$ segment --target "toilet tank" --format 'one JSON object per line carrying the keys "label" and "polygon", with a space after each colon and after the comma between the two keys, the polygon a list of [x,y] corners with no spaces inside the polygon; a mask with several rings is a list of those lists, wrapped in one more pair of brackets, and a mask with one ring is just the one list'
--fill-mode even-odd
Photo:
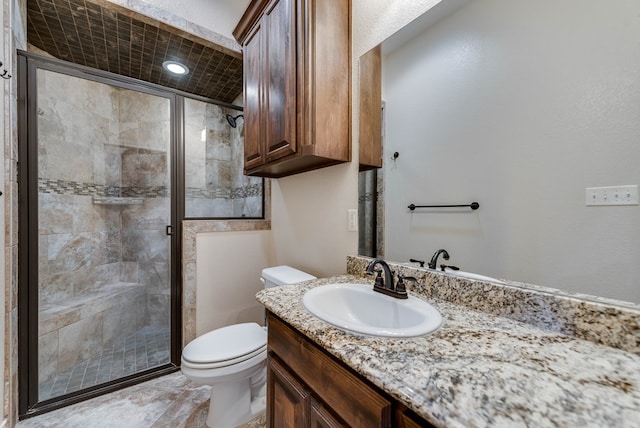
{"label": "toilet tank", "polygon": [[291,284],[304,281],[316,279],[316,277],[307,273],[286,265],[266,268],[262,270],[261,279],[265,288],[268,288],[282,285]]}

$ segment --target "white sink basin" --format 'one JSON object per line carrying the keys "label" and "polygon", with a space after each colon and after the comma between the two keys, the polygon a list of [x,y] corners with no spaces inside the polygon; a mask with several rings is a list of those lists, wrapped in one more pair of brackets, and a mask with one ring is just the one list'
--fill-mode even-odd
{"label": "white sink basin", "polygon": [[317,317],[339,328],[352,332],[366,335],[388,337],[412,337],[424,335],[432,332],[439,328],[442,323],[442,317],[438,310],[426,302],[412,296],[407,299],[399,299],[374,292],[371,285],[344,283],[339,283],[316,287],[306,292],[302,301],[307,310]]}
{"label": "white sink basin", "polygon": [[445,273],[451,274],[470,279],[497,283],[500,284],[504,284],[504,282],[494,278],[487,276],[470,272],[463,271],[450,269],[445,269]]}

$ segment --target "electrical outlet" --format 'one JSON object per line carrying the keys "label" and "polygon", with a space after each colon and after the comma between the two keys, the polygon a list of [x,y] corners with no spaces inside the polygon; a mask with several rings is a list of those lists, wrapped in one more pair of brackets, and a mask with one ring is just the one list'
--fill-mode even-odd
{"label": "electrical outlet", "polygon": [[348,225],[347,230],[350,231],[358,231],[358,216],[357,209],[348,209]]}
{"label": "electrical outlet", "polygon": [[638,190],[638,185],[625,185],[623,186],[595,187],[586,188],[585,197],[586,206],[620,205],[639,205]]}

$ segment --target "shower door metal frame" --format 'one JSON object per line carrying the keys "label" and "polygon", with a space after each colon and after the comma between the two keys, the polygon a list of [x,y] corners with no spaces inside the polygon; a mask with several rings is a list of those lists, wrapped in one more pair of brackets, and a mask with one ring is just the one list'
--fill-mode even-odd
{"label": "shower door metal frame", "polygon": [[[18,350],[19,418],[23,419],[130,386],[157,377],[179,370],[182,337],[181,246],[181,225],[184,215],[183,148],[183,128],[182,119],[178,120],[182,112],[181,103],[176,102],[177,92],[161,86],[39,55],[18,51],[18,99],[19,121],[18,125],[19,141],[18,187],[19,199],[19,249],[18,330]],[[169,363],[142,372],[48,400],[39,401],[38,392],[38,222],[37,214],[38,200],[37,165],[37,119],[37,96],[36,75],[38,68],[165,98],[170,101],[170,169],[171,195],[170,208],[171,244],[169,268],[170,272],[171,354]]]}

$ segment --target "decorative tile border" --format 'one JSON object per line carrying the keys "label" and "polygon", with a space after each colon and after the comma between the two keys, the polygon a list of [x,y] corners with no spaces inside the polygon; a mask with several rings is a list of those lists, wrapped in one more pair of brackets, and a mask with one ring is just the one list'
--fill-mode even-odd
{"label": "decorative tile border", "polygon": [[230,199],[231,195],[231,190],[228,188],[220,188],[206,189],[190,187],[185,188],[185,197],[192,199]]}
{"label": "decorative tile border", "polygon": [[361,203],[366,201],[370,201],[374,200],[374,196],[375,197],[377,201],[378,196],[378,192],[368,192],[364,194],[359,196],[358,198],[358,202]]}
{"label": "decorative tile border", "polygon": [[[168,197],[168,188],[165,186],[148,186],[144,187],[132,186],[110,186],[92,183],[87,183],[65,180],[54,180],[43,178],[38,178],[38,193],[84,196],[115,197],[144,197],[149,198],[164,197]],[[212,189],[205,189],[189,187],[185,189],[185,194],[187,198],[205,199],[241,199],[249,197],[258,197],[262,195],[262,183],[258,183],[232,189],[220,187]]]}
{"label": "decorative tile border", "polygon": [[166,186],[128,187],[114,186],[110,186],[92,183],[83,183],[74,181],[62,180],[53,180],[42,178],[38,178],[38,192],[42,193],[68,195],[83,196],[118,197],[144,197],[149,198],[164,197],[168,197],[168,190]]}
{"label": "decorative tile border", "polygon": [[230,199],[241,199],[249,197],[257,197],[262,196],[262,183],[258,183],[256,184],[251,184],[246,186],[234,188],[219,187],[210,189],[205,189],[193,187],[188,187],[184,190],[187,198],[202,199],[213,199],[217,198]]}

